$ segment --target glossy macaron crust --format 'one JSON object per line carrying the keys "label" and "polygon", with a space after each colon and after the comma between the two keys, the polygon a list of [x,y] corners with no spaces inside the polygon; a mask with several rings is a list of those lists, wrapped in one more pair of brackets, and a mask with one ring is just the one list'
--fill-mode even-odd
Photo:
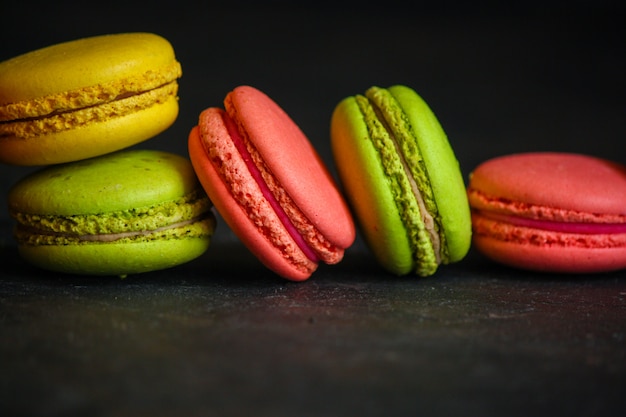
{"label": "glossy macaron crust", "polygon": [[332,116],[331,125],[332,149],[340,179],[368,244],[382,266],[394,274],[401,275],[414,272],[422,277],[434,274],[439,265],[458,261],[466,255],[471,242],[471,222],[464,184],[457,160],[441,126],[429,107],[414,90],[404,86],[393,86],[387,89],[372,86],[364,95],[349,96],[338,104]]}
{"label": "glossy macaron crust", "polygon": [[126,275],[171,267],[195,259],[207,249],[215,227],[215,218],[211,211],[212,204],[199,184],[189,160],[171,153],[146,150],[126,150],[90,159],[47,167],[28,175],[13,186],[8,195],[10,213],[17,221],[15,233],[20,254],[31,263],[45,269],[70,273],[100,275]]}
{"label": "glossy macaron crust", "polygon": [[536,271],[563,273],[590,273],[626,269],[626,166],[592,156],[567,153],[539,152],[508,155],[491,159],[479,165],[472,173],[468,188],[468,196],[471,205],[475,247],[489,258],[506,265]]}
{"label": "glossy macaron crust", "polygon": [[285,278],[297,281],[307,279],[316,269],[320,262],[335,264],[343,258],[344,250],[352,244],[355,238],[355,228],[348,208],[323,162],[303,132],[281,108],[263,92],[248,86],[239,86],[228,94],[224,102],[224,108],[208,108],[200,114],[198,126],[193,128],[189,137],[189,153],[196,172],[207,193],[226,222],[248,248],[270,269]]}
{"label": "glossy macaron crust", "polygon": [[18,165],[46,165],[88,158],[121,149],[153,137],[170,126],[178,116],[177,79],[182,75],[181,64],[176,60],[172,46],[166,39],[152,33],[125,33],[91,37],[58,44],[27,53],[0,63],[0,162]]}

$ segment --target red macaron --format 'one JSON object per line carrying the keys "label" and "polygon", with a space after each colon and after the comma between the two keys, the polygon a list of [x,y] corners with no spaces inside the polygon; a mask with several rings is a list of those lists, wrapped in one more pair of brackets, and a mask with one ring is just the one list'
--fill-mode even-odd
{"label": "red macaron", "polygon": [[482,253],[493,260],[513,267],[544,272],[581,273],[607,272],[626,268],[626,166],[595,157],[577,154],[543,152],[516,154],[494,158],[479,165],[470,176],[468,196],[472,210],[473,244]]}
{"label": "red macaron", "polygon": [[296,281],[305,280],[315,271],[319,263],[335,264],[343,258],[344,252],[355,240],[355,228],[349,209],[324,163],[308,139],[282,108],[260,90],[248,86],[241,86],[228,93],[224,101],[224,109],[212,107],[200,113],[198,125],[191,130],[188,142],[190,158],[201,183],[223,219],[247,247],[266,266],[284,278]]}

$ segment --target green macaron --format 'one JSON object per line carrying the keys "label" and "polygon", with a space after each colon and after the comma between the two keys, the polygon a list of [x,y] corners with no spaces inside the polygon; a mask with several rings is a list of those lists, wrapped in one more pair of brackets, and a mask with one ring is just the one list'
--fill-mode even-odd
{"label": "green macaron", "polygon": [[167,268],[187,262],[199,256],[207,250],[215,227],[215,218],[211,210],[212,204],[200,186],[190,163],[185,157],[165,152],[148,150],[128,150],[76,162],[46,167],[27,176],[13,186],[8,194],[9,212],[16,221],[15,234],[19,252],[24,259],[44,269],[77,274],[122,276]]}
{"label": "green macaron", "polygon": [[398,85],[387,88],[372,87],[364,94],[345,98],[336,107],[331,120],[331,145],[339,178],[367,243],[381,265],[390,272],[401,275],[413,272],[421,276],[433,275],[440,265],[460,261],[467,253],[471,243],[471,218],[463,179],[458,162],[442,127],[429,107],[415,91],[405,86]]}

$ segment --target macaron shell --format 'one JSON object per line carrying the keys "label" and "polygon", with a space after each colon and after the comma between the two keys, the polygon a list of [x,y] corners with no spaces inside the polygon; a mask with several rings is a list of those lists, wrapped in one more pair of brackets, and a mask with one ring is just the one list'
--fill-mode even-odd
{"label": "macaron shell", "polygon": [[47,95],[51,95],[117,81],[168,66],[175,61],[174,51],[170,43],[162,37],[151,33],[126,33],[91,37],[57,44],[24,54],[6,61],[0,64],[0,105],[39,98]]}
{"label": "macaron shell", "polygon": [[626,268],[626,247],[604,248],[593,248],[550,246],[542,246],[527,244],[520,244],[513,241],[506,241],[495,239],[485,235],[476,235],[473,240],[474,246],[483,254],[494,261],[502,264],[522,269],[540,272],[580,274],[591,273],[610,272]]}
{"label": "macaron shell", "polygon": [[127,150],[69,164],[64,164],[45,168],[24,178],[12,187],[8,194],[9,207],[12,211],[31,214],[64,216],[106,213],[156,205],[165,201],[175,200],[195,190],[199,185],[191,164],[184,157],[166,152],[151,150]]}
{"label": "macaron shell", "polygon": [[331,121],[331,144],[337,170],[345,189],[350,191],[347,196],[359,222],[361,230],[368,244],[381,266],[393,273],[403,275],[413,271],[414,262],[411,248],[403,222],[394,200],[387,177],[379,160],[377,151],[369,139],[369,134],[356,100],[351,96],[340,102],[335,109]]}
{"label": "macaron shell", "polygon": [[591,156],[576,154],[544,152],[508,155],[491,159],[478,166],[471,175],[469,189],[478,190],[483,194],[505,200],[586,213],[626,215],[626,168],[615,163]]}
{"label": "macaron shell", "polygon": [[[231,104],[226,110],[230,115],[245,127],[249,137],[273,174],[298,207],[313,224],[330,242],[339,247],[346,248],[352,244],[355,238],[355,230],[350,212],[333,179],[317,152],[304,134],[292,120],[273,100],[257,89],[247,86],[241,86],[234,89],[229,96]],[[236,119],[230,112],[236,113]]]}
{"label": "macaron shell", "polygon": [[65,273],[110,276],[124,276],[169,268],[192,260],[203,254],[209,248],[210,238],[195,238],[168,240],[155,240],[147,242],[125,243],[98,243],[75,245],[18,246],[19,253],[27,261],[43,269]]}
{"label": "macaron shell", "polygon": [[[196,173],[200,181],[207,193],[211,198],[217,210],[229,227],[239,238],[244,245],[266,266],[281,276],[294,281],[301,281],[307,279],[317,269],[317,264],[311,261],[299,250],[295,250],[286,254],[281,253],[258,229],[254,223],[233,197],[228,187],[222,180],[208,157],[201,140],[198,127],[194,127],[190,133],[188,141],[189,154]],[[219,122],[218,116],[213,121],[212,131],[216,134],[221,134],[224,138],[221,142],[231,142],[225,126]],[[273,223],[276,234],[282,229],[284,238],[288,242],[291,238],[277,217]],[[287,258],[295,259],[298,266]],[[248,181],[255,181],[250,177]],[[215,108],[216,113],[221,111]]]}
{"label": "macaron shell", "polygon": [[30,138],[24,138],[7,136],[0,139],[0,162],[15,165],[27,166],[48,165],[69,162],[93,157],[120,150],[144,141],[153,137],[170,127],[177,118],[179,110],[177,97],[172,96],[167,101],[139,111],[70,129]]}
{"label": "macaron shell", "polygon": [[432,190],[443,226],[448,252],[449,262],[457,262],[466,256],[471,244],[471,220],[465,185],[458,161],[444,131],[439,122],[425,101],[413,90],[407,87],[398,85],[388,89],[401,106],[409,120],[415,133],[422,157],[426,166]]}

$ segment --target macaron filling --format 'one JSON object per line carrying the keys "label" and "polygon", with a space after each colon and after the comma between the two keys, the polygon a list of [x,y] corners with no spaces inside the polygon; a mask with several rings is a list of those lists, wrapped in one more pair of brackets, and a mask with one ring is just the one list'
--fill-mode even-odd
{"label": "macaron filling", "polygon": [[164,67],[150,70],[144,73],[95,85],[88,86],[78,89],[12,102],[0,103],[0,122],[26,120],[45,117],[100,105],[129,97],[164,88],[169,91],[177,88],[177,80],[182,74],[181,64],[176,60]]}
{"label": "macaron filling", "polygon": [[166,235],[171,238],[204,237],[213,233],[215,226],[215,219],[210,210],[212,206],[211,202],[203,193],[194,192],[176,201],[165,202],[157,206],[138,208],[116,212],[73,215],[42,215],[26,213],[10,212],[17,222],[15,237],[19,244],[32,245],[62,245],[72,243],[106,243],[118,241],[144,240],[159,239]]}
{"label": "macaron filling", "polygon": [[0,136],[14,136],[24,138],[34,137],[52,132],[58,132],[121,116],[157,105],[176,98],[178,87],[177,82],[173,81],[146,91],[136,92],[126,91],[112,97],[109,101],[86,105],[86,107],[70,108],[65,109],[61,107],[53,109],[51,113],[40,116],[34,116],[8,121],[0,121]]}
{"label": "macaron filling", "polygon": [[561,233],[584,234],[621,234],[626,233],[626,223],[593,223],[571,222],[561,222],[546,220],[535,219],[499,213],[489,212],[481,210],[475,212],[482,216],[495,221],[512,225]]}
{"label": "macaron filling", "polygon": [[205,216],[178,222],[151,230],[131,232],[109,233],[110,234],[82,235],[78,236],[78,239],[82,241],[95,242],[111,242],[126,238],[133,238],[141,236],[146,236],[153,233],[158,233],[172,229],[188,226],[199,221],[208,216]]}
{"label": "macaron filling", "polygon": [[235,147],[240,154],[252,176],[256,182],[263,195],[272,208],[283,225],[296,244],[310,261],[317,262],[321,259],[306,241],[295,226],[267,184],[260,169],[254,162],[254,160],[237,128],[235,123],[230,116],[224,113],[223,120],[231,139]]}
{"label": "macaron filling", "polygon": [[359,95],[355,96],[358,105],[363,115],[372,143],[379,153],[382,165],[388,178],[394,184],[395,202],[408,232],[417,273],[424,276],[434,273],[438,265],[447,261],[446,247],[438,217],[438,211],[430,185],[428,175],[415,140],[413,130],[401,107],[388,90],[372,86],[364,96]]}

